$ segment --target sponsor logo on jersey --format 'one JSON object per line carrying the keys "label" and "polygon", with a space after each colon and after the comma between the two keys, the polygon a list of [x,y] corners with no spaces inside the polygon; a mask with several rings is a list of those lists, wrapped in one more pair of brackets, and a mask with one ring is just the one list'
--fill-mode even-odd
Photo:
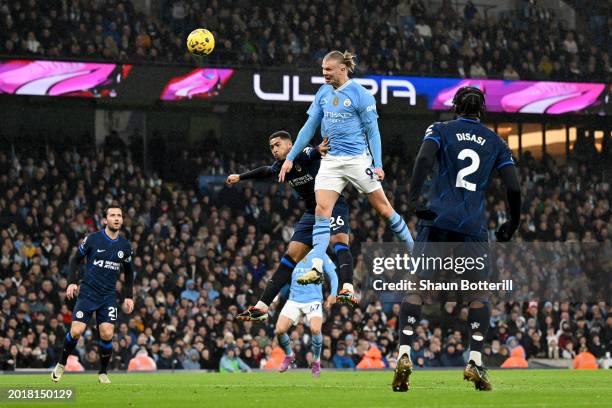
{"label": "sponsor logo on jersey", "polygon": [[352,113],[348,112],[338,112],[324,111],[324,115],[326,119],[347,119],[351,117],[352,117]]}
{"label": "sponsor logo on jersey", "polygon": [[295,188],[295,187],[307,184],[314,181],[314,176],[313,178],[310,174],[306,174],[306,175],[299,177],[289,181],[290,186]]}
{"label": "sponsor logo on jersey", "polygon": [[106,261],[101,259],[97,260],[93,260],[93,265],[101,268],[109,269],[117,271],[120,269],[120,263],[106,260]]}

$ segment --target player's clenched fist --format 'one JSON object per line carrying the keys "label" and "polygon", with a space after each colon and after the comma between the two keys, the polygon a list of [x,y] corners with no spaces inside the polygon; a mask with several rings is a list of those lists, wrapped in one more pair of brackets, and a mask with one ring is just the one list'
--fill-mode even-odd
{"label": "player's clenched fist", "polygon": [[290,172],[293,166],[293,162],[290,160],[285,160],[280,170],[279,175],[279,179],[278,177],[279,182],[284,182],[286,173]]}
{"label": "player's clenched fist", "polygon": [[328,310],[330,309],[332,305],[336,303],[336,296],[332,295],[330,295],[326,300],[324,308]]}
{"label": "player's clenched fist", "polygon": [[73,298],[78,292],[78,286],[75,284],[69,284],[66,290],[66,296],[69,300]]}
{"label": "player's clenched fist", "polygon": [[240,175],[238,174],[232,174],[230,175],[229,175],[226,181],[226,183],[230,185],[235,184],[240,182]]}
{"label": "player's clenched fist", "polygon": [[128,314],[129,314],[133,311],[134,307],[134,304],[133,299],[127,298],[125,298],[123,304],[123,311]]}
{"label": "player's clenched fist", "polygon": [[329,139],[326,135],[323,140],[321,144],[318,145],[316,149],[317,149],[319,153],[322,157],[326,156],[327,153],[330,149],[329,143]]}
{"label": "player's clenched fist", "polygon": [[377,176],[379,181],[381,182],[384,180],[385,176],[385,174],[382,168],[374,168],[373,171],[376,176]]}

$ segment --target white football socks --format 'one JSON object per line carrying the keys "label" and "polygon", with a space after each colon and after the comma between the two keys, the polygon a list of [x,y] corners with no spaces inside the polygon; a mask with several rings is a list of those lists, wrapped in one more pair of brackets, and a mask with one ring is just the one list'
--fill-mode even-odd
{"label": "white football socks", "polygon": [[352,293],[354,292],[353,284],[349,283],[344,283],[342,289],[347,290]]}
{"label": "white football socks", "polygon": [[411,350],[411,347],[407,345],[400,345],[399,351],[398,358],[400,358],[405,354],[407,355],[411,362],[410,352]]}
{"label": "white football socks", "polygon": [[482,366],[482,361],[481,352],[475,351],[470,351],[468,361],[474,361],[475,364],[480,367]]}

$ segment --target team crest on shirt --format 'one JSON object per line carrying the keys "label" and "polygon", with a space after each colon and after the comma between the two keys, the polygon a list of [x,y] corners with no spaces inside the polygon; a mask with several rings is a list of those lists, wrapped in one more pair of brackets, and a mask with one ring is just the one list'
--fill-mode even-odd
{"label": "team crest on shirt", "polygon": [[125,256],[124,255],[123,251],[119,251],[118,254],[117,254],[120,259],[121,259]]}
{"label": "team crest on shirt", "polygon": [[347,98],[347,99],[344,100],[343,105],[346,107],[350,107],[351,105],[351,100]]}
{"label": "team crest on shirt", "polygon": [[301,172],[302,169],[300,165],[297,164],[294,166],[296,171],[299,172]]}
{"label": "team crest on shirt", "polygon": [[339,103],[339,97],[337,96],[335,96],[332,103],[333,103],[333,106],[337,106]]}

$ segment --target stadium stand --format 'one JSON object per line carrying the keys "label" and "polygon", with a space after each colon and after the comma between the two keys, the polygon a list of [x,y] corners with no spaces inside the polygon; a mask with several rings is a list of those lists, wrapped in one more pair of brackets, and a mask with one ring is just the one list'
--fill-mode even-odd
{"label": "stadium stand", "polygon": [[[609,2],[575,1],[577,28],[573,29],[553,11],[530,1],[522,1],[518,10],[487,14],[470,2],[403,0],[372,0],[323,2],[312,0],[295,3],[258,2],[213,0],[205,1],[182,0],[151,2],[137,2],[110,0],[15,1],[1,0],[0,5],[0,55],[44,56],[53,58],[64,57],[194,64],[184,45],[184,37],[195,27],[209,27],[217,36],[217,49],[206,63],[248,66],[285,66],[315,68],[328,49],[347,49],[357,54],[359,74],[402,74],[538,80],[555,79],[579,81],[610,81],[612,73],[612,15]],[[136,8],[141,3],[151,5]]]}
{"label": "stadium stand", "polygon": [[[294,220],[301,207],[289,189],[275,184],[265,186],[246,184],[200,193],[194,180],[179,174],[146,177],[138,164],[126,159],[117,160],[119,151],[109,149],[0,151],[0,232],[2,239],[0,266],[0,369],[47,368],[56,361],[71,316],[65,295],[69,256],[85,235],[100,228],[102,208],[115,200],[123,207],[125,216],[124,232],[134,243],[136,309],[132,316],[120,315],[111,367],[125,370],[134,356],[148,354],[159,369],[197,368],[218,370],[223,357],[226,366],[239,369],[271,367],[277,351],[271,323],[280,309],[272,308],[269,324],[236,321],[234,316],[257,298],[278,263],[292,231],[284,220]],[[576,143],[569,162],[561,164],[549,155],[537,161],[525,153],[520,165],[525,201],[519,241],[610,242],[610,218],[609,181],[602,177],[603,164],[610,161],[609,139],[600,153]],[[598,360],[612,350],[612,305],[603,303],[575,304],[559,302],[499,303],[495,303],[485,353],[486,366],[500,366],[521,347],[527,359],[573,358],[585,348]],[[351,311],[345,306],[335,305],[324,326],[323,367],[394,367],[396,356],[396,326],[400,306],[376,303]],[[412,354],[417,366],[464,366],[467,340],[467,308],[447,303],[436,318],[420,321]],[[362,243],[388,241],[393,239],[363,199],[353,192],[348,199],[351,209],[351,248],[357,254]],[[252,156],[249,161],[212,151],[203,162],[200,155],[185,153],[186,167],[195,174],[228,174],[242,167],[255,167],[261,160]],[[397,210],[403,213],[409,168],[398,156],[385,157],[389,195]],[[306,367],[312,356],[309,350],[310,335],[307,324],[301,323],[290,333],[299,367]],[[492,231],[506,219],[501,184],[494,179],[488,211]],[[78,358],[84,368],[94,365],[97,332],[89,328],[77,346]],[[365,273],[362,256],[356,258],[356,280]],[[515,266],[547,279],[531,265],[520,265]]]}

